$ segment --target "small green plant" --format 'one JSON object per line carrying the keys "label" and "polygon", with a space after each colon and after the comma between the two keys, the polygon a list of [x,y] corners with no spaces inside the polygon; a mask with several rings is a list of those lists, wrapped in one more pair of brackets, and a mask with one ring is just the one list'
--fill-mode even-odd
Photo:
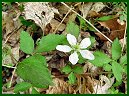
{"label": "small green plant", "polygon": [[[66,37],[64,35],[50,34],[46,36],[43,36],[36,47],[35,49],[34,46],[34,42],[32,38],[29,34],[28,32],[22,31],[20,35],[20,49],[25,53],[31,56],[25,59],[21,62],[19,62],[18,66],[16,71],[19,77],[20,76],[24,81],[24,83],[18,83],[15,87],[15,88],[14,92],[18,92],[28,90],[30,88],[34,89],[33,90],[32,92],[33,92],[37,91],[33,88],[31,87],[43,88],[45,88],[49,86],[49,85],[53,85],[51,75],[47,67],[48,66],[46,60],[44,56],[40,55],[41,52],[48,52],[54,50],[58,44],[65,44],[66,42]],[[31,83],[31,86],[30,85]]]}
{"label": "small green plant", "polygon": [[97,58],[95,60],[91,61],[90,62],[95,65],[101,67],[103,67],[105,71],[109,71],[114,73],[113,74],[118,82],[121,82],[123,73],[127,74],[127,67],[126,69],[127,65],[127,56],[126,54],[122,56],[121,57],[122,52],[121,48],[122,49],[118,39],[117,37],[112,44],[112,48],[111,50],[112,54],[111,58],[104,53],[100,51],[98,51],[94,52],[94,56]]}
{"label": "small green plant", "polygon": [[80,65],[73,66],[69,65],[66,65],[66,66],[62,68],[62,72],[65,72],[63,73],[68,74],[69,83],[71,84],[75,84],[76,80],[76,74],[82,74],[83,72],[83,67]]}
{"label": "small green plant", "polygon": [[[16,71],[19,77],[20,76],[23,80],[24,81],[19,83],[15,86],[14,91],[15,93],[22,92],[20,91],[25,91],[31,88],[32,90],[31,94],[39,94],[39,93],[36,88],[46,88],[50,85],[53,85],[52,80],[51,74],[48,68],[47,62],[45,56],[42,56],[41,53],[44,52],[50,52],[56,49],[60,51],[67,52],[71,52],[71,54],[69,57],[69,61],[67,65],[62,68],[61,69],[62,72],[68,75],[68,82],[71,84],[75,84],[77,80],[77,77],[75,77],[79,74],[83,74],[83,65],[80,65],[83,63],[87,61],[88,61],[95,65],[99,67],[103,67],[105,71],[113,72],[113,74],[118,82],[120,82],[122,80],[122,76],[123,72],[126,73],[127,65],[127,59],[126,54],[123,56],[121,56],[121,46],[118,39],[115,39],[112,45],[112,56],[111,58],[104,53],[100,51],[97,51],[92,54],[91,52],[86,49],[90,49],[89,48],[88,46],[92,45],[95,41],[95,39],[94,38],[86,38],[82,40],[80,44],[78,43],[77,42],[76,38],[78,38],[79,34],[79,29],[78,25],[77,25],[72,22],[68,23],[68,24],[66,29],[68,34],[67,35],[49,34],[47,36],[43,36],[35,47],[33,46],[35,46],[34,42],[32,38],[29,34],[28,32],[22,31],[20,35],[20,50],[29,55],[29,57],[18,63]],[[70,29],[71,27],[72,29],[72,30]],[[70,48],[69,46],[70,44]]]}

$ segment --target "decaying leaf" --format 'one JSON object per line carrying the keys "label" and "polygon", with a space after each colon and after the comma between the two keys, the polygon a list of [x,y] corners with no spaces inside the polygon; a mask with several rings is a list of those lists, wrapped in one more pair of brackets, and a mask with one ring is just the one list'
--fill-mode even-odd
{"label": "decaying leaf", "polygon": [[[2,57],[2,63],[3,65],[14,64],[16,63],[15,59],[18,61],[19,60],[19,45],[18,44],[14,48],[12,48],[10,46],[6,45],[3,47],[3,52],[2,52],[3,57]],[[9,47],[12,49],[9,49]],[[5,49],[5,48],[7,48]],[[16,58],[14,59],[14,58]],[[5,50],[5,51],[4,51]],[[10,51],[10,52],[9,52]],[[9,53],[8,52],[9,52]]]}
{"label": "decaying leaf", "polygon": [[2,29],[5,29],[6,33],[4,34],[4,38],[6,38],[6,36],[12,32],[15,28],[13,19],[8,13],[4,12],[2,12]]}
{"label": "decaying leaf", "polygon": [[53,84],[53,86],[49,86],[49,88],[46,92],[46,94],[70,94],[74,93],[74,91],[72,87],[67,83],[64,81],[57,78],[53,79],[54,86]]}
{"label": "decaying leaf", "polygon": [[96,73],[99,69],[99,67],[97,67],[89,62],[87,62],[84,66],[83,68],[84,72],[90,71],[88,72]]}
{"label": "decaying leaf", "polygon": [[106,6],[101,2],[95,2],[92,7],[88,14],[88,16],[92,18],[95,17],[101,17],[101,14],[103,17],[103,14],[101,13],[97,13],[99,12]]}
{"label": "decaying leaf", "polygon": [[[115,19],[113,19],[103,22],[98,22],[102,25],[100,26],[103,26],[110,30],[110,34],[106,37],[108,37],[112,40],[114,40],[117,36],[120,40],[121,39],[124,37],[126,22],[124,25],[122,25],[119,23],[118,22],[116,17]],[[101,40],[106,41],[108,40],[99,33],[94,33],[101,38],[99,39]]]}
{"label": "decaying leaf", "polygon": [[80,6],[79,7],[79,8],[82,13],[84,18],[86,18],[88,13],[92,6],[93,2],[88,2]]}
{"label": "decaying leaf", "polygon": [[34,20],[37,25],[41,27],[42,30],[44,30],[44,28],[49,22],[50,24],[50,22],[54,17],[54,13],[58,13],[57,14],[59,13],[58,10],[52,7],[50,7],[48,2],[29,2],[24,4],[25,8],[24,6],[25,9],[24,10],[25,17],[28,21],[28,19]]}
{"label": "decaying leaf", "polygon": [[63,31],[65,29],[66,25],[62,23],[60,24],[60,22],[54,19],[52,19],[50,23],[51,27],[52,27],[52,31],[56,31],[55,30],[59,24],[61,25],[58,27],[59,32],[60,31]]}
{"label": "decaying leaf", "polygon": [[77,84],[76,93],[79,92],[81,94],[89,94],[93,93],[93,80],[88,76],[82,76],[78,75],[77,78]]}
{"label": "decaying leaf", "polygon": [[[107,78],[106,76],[102,75],[100,75],[100,83],[96,84],[98,83],[95,84],[93,88],[94,88],[94,94],[108,94],[108,90],[112,85],[114,82],[114,77],[112,78]],[[105,82],[105,84],[102,83]]]}
{"label": "decaying leaf", "polygon": [[102,2],[95,2],[94,5],[93,5],[91,10],[97,12],[101,11],[105,6]]}

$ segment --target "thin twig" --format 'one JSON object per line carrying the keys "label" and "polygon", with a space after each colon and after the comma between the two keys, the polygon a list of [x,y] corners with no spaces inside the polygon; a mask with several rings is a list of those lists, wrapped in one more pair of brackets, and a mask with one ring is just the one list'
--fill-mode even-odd
{"label": "thin twig", "polygon": [[17,67],[13,67],[3,64],[1,65],[8,68],[12,68],[15,69]]}
{"label": "thin twig", "polygon": [[9,89],[11,86],[14,75],[15,74],[18,63],[18,61],[13,57],[16,61],[17,62],[13,71],[9,84]]}
{"label": "thin twig", "polygon": [[56,28],[54,32],[52,33],[56,33],[57,30],[62,23],[70,12],[71,12],[72,9],[70,9],[64,17],[60,23]]}
{"label": "thin twig", "polygon": [[[87,20],[75,11],[74,10],[70,10],[79,16],[83,19],[92,27],[104,37],[112,43],[112,40],[111,40],[106,36],[102,33],[95,27]],[[68,5],[63,2],[60,3],[64,5],[68,8],[71,9]]]}
{"label": "thin twig", "polygon": [[16,71],[16,67],[18,63],[17,63],[13,71],[9,84],[9,89],[11,86],[14,75]]}

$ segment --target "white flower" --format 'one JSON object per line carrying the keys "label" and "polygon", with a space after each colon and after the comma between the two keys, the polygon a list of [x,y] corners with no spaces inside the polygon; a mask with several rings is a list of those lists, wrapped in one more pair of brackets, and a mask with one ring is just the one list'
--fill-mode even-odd
{"label": "white flower", "polygon": [[67,34],[67,39],[69,43],[71,46],[70,48],[68,45],[57,45],[56,49],[63,52],[68,52],[73,51],[73,52],[69,57],[69,61],[74,65],[78,62],[79,58],[78,59],[78,54],[76,53],[80,52],[80,54],[81,54],[83,58],[91,60],[94,60],[94,56],[90,51],[83,49],[86,48],[91,45],[91,42],[89,38],[86,38],[82,40],[80,44],[77,43],[77,39],[75,38],[76,37],[70,34]]}

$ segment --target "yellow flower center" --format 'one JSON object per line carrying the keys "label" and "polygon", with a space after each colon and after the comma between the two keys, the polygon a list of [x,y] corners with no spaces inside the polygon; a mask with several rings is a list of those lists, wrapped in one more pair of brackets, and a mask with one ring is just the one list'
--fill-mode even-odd
{"label": "yellow flower center", "polygon": [[79,52],[80,48],[79,44],[75,45],[72,47],[73,50]]}

